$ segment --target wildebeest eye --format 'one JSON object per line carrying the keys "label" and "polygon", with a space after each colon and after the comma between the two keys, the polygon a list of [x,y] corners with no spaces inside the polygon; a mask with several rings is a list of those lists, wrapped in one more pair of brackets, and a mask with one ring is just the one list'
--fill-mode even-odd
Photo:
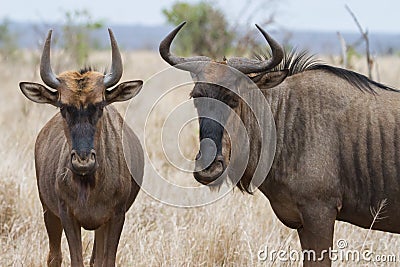
{"label": "wildebeest eye", "polygon": [[191,97],[189,98],[198,98],[203,96],[198,92],[196,92],[192,91],[189,96]]}
{"label": "wildebeest eye", "polygon": [[65,118],[66,114],[66,109],[64,105],[60,104],[59,108],[60,110],[61,115]]}

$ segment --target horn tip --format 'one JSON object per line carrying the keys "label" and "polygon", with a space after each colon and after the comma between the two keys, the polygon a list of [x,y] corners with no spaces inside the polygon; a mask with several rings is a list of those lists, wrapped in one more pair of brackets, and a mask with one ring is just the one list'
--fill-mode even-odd
{"label": "horn tip", "polygon": [[184,21],[180,23],[177,27],[178,31],[179,30],[188,22]]}
{"label": "horn tip", "polygon": [[265,31],[261,28],[262,27],[257,24],[255,24],[256,28],[261,31]]}
{"label": "horn tip", "polygon": [[113,37],[114,36],[113,32],[111,28],[108,28],[108,32],[110,37]]}
{"label": "horn tip", "polygon": [[262,33],[264,37],[268,39],[271,38],[267,32],[260,26],[257,24],[256,25],[257,29]]}

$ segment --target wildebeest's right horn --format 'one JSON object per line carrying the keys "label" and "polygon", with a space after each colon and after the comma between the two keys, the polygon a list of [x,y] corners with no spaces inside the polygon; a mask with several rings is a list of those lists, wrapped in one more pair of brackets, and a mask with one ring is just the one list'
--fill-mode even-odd
{"label": "wildebeest's right horn", "polygon": [[262,61],[252,59],[242,58],[232,58],[227,61],[228,65],[240,71],[245,74],[262,72],[273,68],[281,62],[284,56],[283,50],[280,44],[267,34],[261,27],[256,24],[256,26],[263,35],[267,41],[271,48],[272,52],[272,56],[270,59]]}
{"label": "wildebeest's right horn", "polygon": [[112,63],[110,72],[105,75],[104,80],[104,84],[106,88],[112,87],[113,86],[118,83],[118,82],[122,76],[123,70],[122,60],[118,45],[116,41],[113,33],[111,29],[108,29],[111,43],[112,51]]}
{"label": "wildebeest's right horn", "polygon": [[[195,72],[195,68],[196,66],[192,64],[183,64],[186,63],[200,61],[211,61],[211,59],[205,56],[183,57],[179,57],[172,54],[171,55],[170,48],[171,44],[173,40],[182,27],[187,23],[184,21],[179,25],[165,37],[162,41],[159,46],[159,51],[161,56],[166,62],[175,67],[186,71]],[[183,65],[178,65],[181,64]]]}
{"label": "wildebeest's right horn", "polygon": [[56,89],[59,87],[60,83],[56,76],[53,72],[51,67],[50,58],[50,54],[51,40],[52,30],[49,30],[45,43],[43,51],[41,56],[40,67],[40,75],[44,83],[50,87],[54,89]]}

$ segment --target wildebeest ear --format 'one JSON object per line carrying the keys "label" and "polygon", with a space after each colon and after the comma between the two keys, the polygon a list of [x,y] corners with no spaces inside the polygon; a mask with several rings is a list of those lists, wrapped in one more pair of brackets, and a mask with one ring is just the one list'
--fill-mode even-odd
{"label": "wildebeest ear", "polygon": [[262,87],[263,89],[272,88],[278,85],[283,82],[288,75],[289,74],[289,70],[285,69],[285,70],[270,72],[263,75],[265,76],[261,79],[265,80],[262,83]]}
{"label": "wildebeest ear", "polygon": [[143,81],[139,80],[134,80],[136,81],[130,81],[121,83],[111,90],[106,90],[105,94],[105,98],[108,105],[109,104],[115,102],[125,101],[130,99],[137,95],[141,89],[143,85]]}
{"label": "wildebeest ear", "polygon": [[40,84],[36,83],[28,82],[20,82],[19,86],[24,95],[29,99],[37,103],[46,103],[51,104],[55,106],[57,106],[58,95],[57,91],[52,91],[48,89],[44,86]]}

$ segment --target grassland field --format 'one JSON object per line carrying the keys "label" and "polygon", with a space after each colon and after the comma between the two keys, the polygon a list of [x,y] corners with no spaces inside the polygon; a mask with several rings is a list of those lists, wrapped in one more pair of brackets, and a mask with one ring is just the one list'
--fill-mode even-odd
{"label": "grassland field", "polygon": [[[301,250],[296,231],[285,227],[274,214],[267,199],[257,190],[253,195],[244,194],[236,189],[212,204],[194,208],[181,208],[168,205],[141,191],[127,215],[118,250],[117,266],[299,266],[301,262],[258,261],[258,253],[267,246],[269,250]],[[36,184],[33,149],[36,136],[41,128],[58,110],[51,106],[37,104],[29,101],[22,94],[18,86],[19,81],[32,81],[39,82],[37,52],[25,51],[19,59],[0,61],[0,126],[0,266],[45,266],[48,249],[48,243]],[[370,250],[377,255],[395,255],[400,263],[400,235],[386,233],[364,229],[345,223],[337,222],[335,226],[335,243],[342,239],[347,240],[347,249],[362,250]],[[190,173],[183,173],[166,163],[162,152],[160,141],[157,136],[166,115],[160,107],[155,119],[149,121],[147,134],[150,141],[147,145],[152,163],[172,180],[182,185],[199,186]],[[125,70],[121,81],[135,79],[149,80],[152,76],[168,67],[156,53],[145,51],[123,52]],[[376,58],[378,72],[374,69],[375,78],[379,71],[379,80],[383,83],[400,88],[400,56]],[[189,158],[194,158],[198,146],[197,123],[190,123],[178,138],[183,155]],[[149,96],[159,92],[141,92],[129,106],[130,112],[134,111],[135,117],[131,126],[137,132],[141,131],[140,126],[146,118],[142,110]],[[93,232],[83,231],[83,249],[85,263],[88,267],[93,241]],[[69,63],[65,55],[61,54],[52,57],[55,71],[59,71],[79,67]],[[89,61],[93,64],[101,67],[109,65],[110,56],[108,52],[94,52]],[[173,106],[175,101],[187,99],[190,88],[183,88],[178,95],[165,99],[167,105]],[[63,266],[70,266],[69,253],[65,235],[62,240]],[[360,57],[353,62],[353,69],[362,73],[367,73],[365,59]],[[382,263],[360,262],[365,266],[396,266],[396,263]],[[336,57],[322,56],[325,61],[337,66],[340,62]],[[356,266],[355,262],[335,261],[333,266]],[[123,115],[128,107],[127,102],[116,105]],[[163,192],[175,198],[185,198],[173,192]],[[160,191],[165,190],[156,183],[150,185]],[[217,194],[207,190],[206,194]],[[149,178],[146,171],[144,180]],[[170,76],[171,81],[178,78]]]}

